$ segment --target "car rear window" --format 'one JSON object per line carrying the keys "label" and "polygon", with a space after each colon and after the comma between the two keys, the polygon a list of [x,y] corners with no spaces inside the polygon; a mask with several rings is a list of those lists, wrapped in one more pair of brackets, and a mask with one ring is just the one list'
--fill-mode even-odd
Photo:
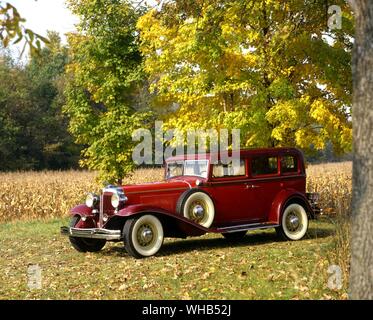
{"label": "car rear window", "polygon": [[278,171],[277,157],[271,156],[259,156],[252,158],[251,168],[253,177],[254,176],[261,175],[276,174]]}
{"label": "car rear window", "polygon": [[294,156],[283,156],[281,160],[281,172],[283,173],[287,173],[298,172],[298,162],[296,157]]}

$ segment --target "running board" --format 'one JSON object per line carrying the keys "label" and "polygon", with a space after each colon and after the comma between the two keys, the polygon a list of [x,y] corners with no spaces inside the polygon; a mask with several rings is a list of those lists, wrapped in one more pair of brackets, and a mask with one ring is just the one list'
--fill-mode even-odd
{"label": "running board", "polygon": [[255,224],[249,224],[234,226],[225,227],[221,228],[217,228],[215,232],[220,233],[231,233],[243,231],[272,228],[278,227],[281,225],[275,224],[269,224],[257,223]]}

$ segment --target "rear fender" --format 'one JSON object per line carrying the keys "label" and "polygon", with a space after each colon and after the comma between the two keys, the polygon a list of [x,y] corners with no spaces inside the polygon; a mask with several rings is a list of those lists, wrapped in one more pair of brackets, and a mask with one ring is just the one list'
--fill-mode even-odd
{"label": "rear fender", "polygon": [[277,224],[281,224],[281,216],[284,209],[290,203],[298,203],[304,206],[310,218],[314,218],[314,213],[305,195],[298,191],[291,189],[285,189],[280,192],[276,197],[272,204],[271,210],[268,221]]}

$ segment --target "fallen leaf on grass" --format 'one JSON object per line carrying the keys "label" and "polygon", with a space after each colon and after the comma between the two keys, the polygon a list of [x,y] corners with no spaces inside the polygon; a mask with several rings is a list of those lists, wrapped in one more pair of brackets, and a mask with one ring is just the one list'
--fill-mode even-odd
{"label": "fallen leaf on grass", "polygon": [[127,287],[127,285],[125,284],[123,284],[117,289],[121,291],[126,289]]}

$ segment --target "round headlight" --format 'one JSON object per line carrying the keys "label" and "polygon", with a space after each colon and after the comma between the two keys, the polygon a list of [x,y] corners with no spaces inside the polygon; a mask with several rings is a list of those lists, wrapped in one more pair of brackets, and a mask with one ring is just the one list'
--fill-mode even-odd
{"label": "round headlight", "polygon": [[98,196],[92,193],[89,193],[86,198],[86,202],[85,202],[87,207],[92,208],[97,204],[99,200]]}
{"label": "round headlight", "polygon": [[120,203],[120,198],[118,194],[117,193],[113,193],[112,197],[111,198],[111,203],[114,208],[118,208]]}
{"label": "round headlight", "polygon": [[123,192],[124,191],[119,190],[118,192],[118,190],[112,194],[111,201],[112,206],[116,209],[118,209],[125,204],[128,199],[127,198]]}

